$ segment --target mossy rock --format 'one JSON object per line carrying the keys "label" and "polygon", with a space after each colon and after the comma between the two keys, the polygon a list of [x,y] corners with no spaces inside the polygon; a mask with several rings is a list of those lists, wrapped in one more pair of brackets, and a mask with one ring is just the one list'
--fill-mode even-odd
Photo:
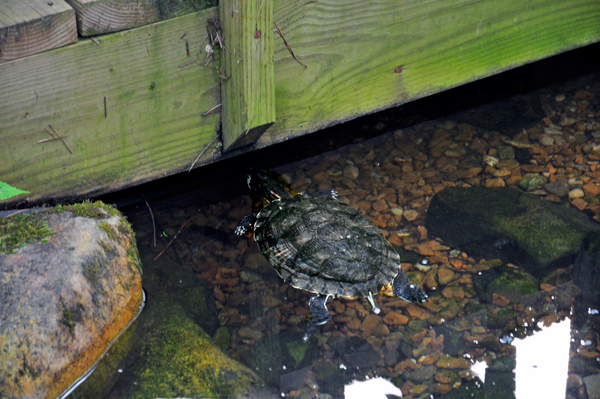
{"label": "mossy rock", "polygon": [[534,274],[542,274],[546,269],[566,266],[572,263],[575,255],[579,250],[582,240],[591,232],[600,230],[600,226],[583,213],[568,204],[556,204],[522,192],[511,187],[493,188],[472,188],[450,187],[435,195],[428,208],[427,227],[432,236],[440,237],[445,243],[457,247],[471,255],[491,259],[496,258],[522,266],[527,271]]}
{"label": "mossy rock", "polygon": [[538,282],[533,276],[522,270],[504,265],[483,272],[473,277],[473,283],[479,297],[484,300],[490,303],[492,302],[494,293],[503,296],[512,303],[518,303],[523,296],[530,295],[539,291],[539,286]]}

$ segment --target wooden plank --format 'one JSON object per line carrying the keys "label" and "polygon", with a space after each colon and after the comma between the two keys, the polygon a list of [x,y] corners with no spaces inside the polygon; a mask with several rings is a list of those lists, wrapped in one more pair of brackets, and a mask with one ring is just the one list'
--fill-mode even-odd
{"label": "wooden plank", "polygon": [[[195,158],[205,149],[196,165],[205,163],[220,155],[217,138],[219,115],[213,114],[203,117],[201,113],[219,103],[219,77],[215,70],[203,67],[206,27],[206,19],[216,18],[216,8],[155,24],[150,29],[146,27],[99,37],[99,45],[87,39],[73,45],[0,65],[0,180],[29,193],[0,202],[0,206],[26,198],[33,201],[106,192],[178,172],[187,169]],[[50,138],[51,126],[63,137],[65,144],[58,140],[35,143]],[[187,56],[186,41],[191,54]],[[198,51],[200,60],[195,59]]]}
{"label": "wooden plank", "polygon": [[[293,59],[281,39],[275,37],[275,74],[277,122],[258,140],[257,147],[262,147],[363,115],[416,99],[600,40],[600,2],[596,0],[571,0],[567,2],[551,0],[435,0],[424,2],[409,0],[384,0],[366,3],[361,0],[275,0],[274,17],[297,56],[309,68],[304,68]],[[401,65],[402,73],[394,73]]]}
{"label": "wooden plank", "polygon": [[272,0],[221,0],[219,6],[220,23],[226,47],[221,50],[225,79],[222,84],[222,97],[223,107],[222,116],[224,149],[228,151],[255,143],[265,130],[275,122],[275,97],[273,51],[274,44]]}
{"label": "wooden plank", "polygon": [[85,36],[115,32],[145,25],[199,11],[216,6],[217,0],[65,0],[76,10],[79,34]]}
{"label": "wooden plank", "polygon": [[0,63],[16,59],[73,43],[77,41],[77,34],[74,10],[62,0],[54,0],[50,2],[31,0],[0,0]]}

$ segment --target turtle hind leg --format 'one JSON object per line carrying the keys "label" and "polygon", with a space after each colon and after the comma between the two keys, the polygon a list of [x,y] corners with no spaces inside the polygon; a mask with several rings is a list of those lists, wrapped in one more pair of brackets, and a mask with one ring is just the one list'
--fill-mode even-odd
{"label": "turtle hind leg", "polygon": [[410,281],[401,269],[398,274],[394,279],[392,286],[392,290],[394,295],[405,300],[410,302],[417,303],[425,302],[427,299],[427,294],[416,284]]}
{"label": "turtle hind leg", "polygon": [[375,314],[379,314],[381,310],[381,309],[376,306],[373,296],[372,292],[369,291],[369,295],[367,297],[368,302],[370,303],[373,309],[373,311]]}
{"label": "turtle hind leg", "polygon": [[326,303],[329,297],[329,296],[320,294],[316,294],[310,298],[309,303],[309,311],[307,315],[308,322],[309,326],[302,339],[306,342],[309,339],[312,332],[316,330],[317,326],[323,325],[331,320],[331,315],[326,307]]}
{"label": "turtle hind leg", "polygon": [[242,235],[253,231],[254,226],[257,219],[257,213],[255,212],[247,215],[243,217],[236,227],[235,230],[235,234],[238,235]]}

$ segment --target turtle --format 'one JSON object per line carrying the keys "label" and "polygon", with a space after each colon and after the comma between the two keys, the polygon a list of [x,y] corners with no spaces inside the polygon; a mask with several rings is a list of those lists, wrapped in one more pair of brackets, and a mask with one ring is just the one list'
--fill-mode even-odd
{"label": "turtle", "polygon": [[427,294],[416,284],[410,281],[400,266],[400,257],[393,247],[384,237],[380,229],[357,209],[337,199],[337,192],[333,190],[322,190],[312,193],[301,193],[293,196],[266,171],[261,170],[248,176],[248,186],[261,194],[268,204],[259,211],[244,216],[235,229],[235,235],[246,235],[252,232],[261,252],[284,281],[296,288],[314,293],[309,302],[309,312],[307,316],[310,325],[322,325],[332,319],[326,305],[329,297],[366,298],[377,315],[380,311],[372,297],[384,287],[392,283],[392,292],[396,296],[410,302],[419,303],[427,300]]}

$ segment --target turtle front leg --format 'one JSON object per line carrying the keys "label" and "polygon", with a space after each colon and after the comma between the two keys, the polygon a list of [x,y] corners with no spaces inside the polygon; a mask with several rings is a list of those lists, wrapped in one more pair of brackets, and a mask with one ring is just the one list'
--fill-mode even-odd
{"label": "turtle front leg", "polygon": [[255,223],[257,219],[257,212],[253,212],[243,217],[236,227],[235,232],[236,235],[242,235],[247,233],[253,230],[254,228]]}

